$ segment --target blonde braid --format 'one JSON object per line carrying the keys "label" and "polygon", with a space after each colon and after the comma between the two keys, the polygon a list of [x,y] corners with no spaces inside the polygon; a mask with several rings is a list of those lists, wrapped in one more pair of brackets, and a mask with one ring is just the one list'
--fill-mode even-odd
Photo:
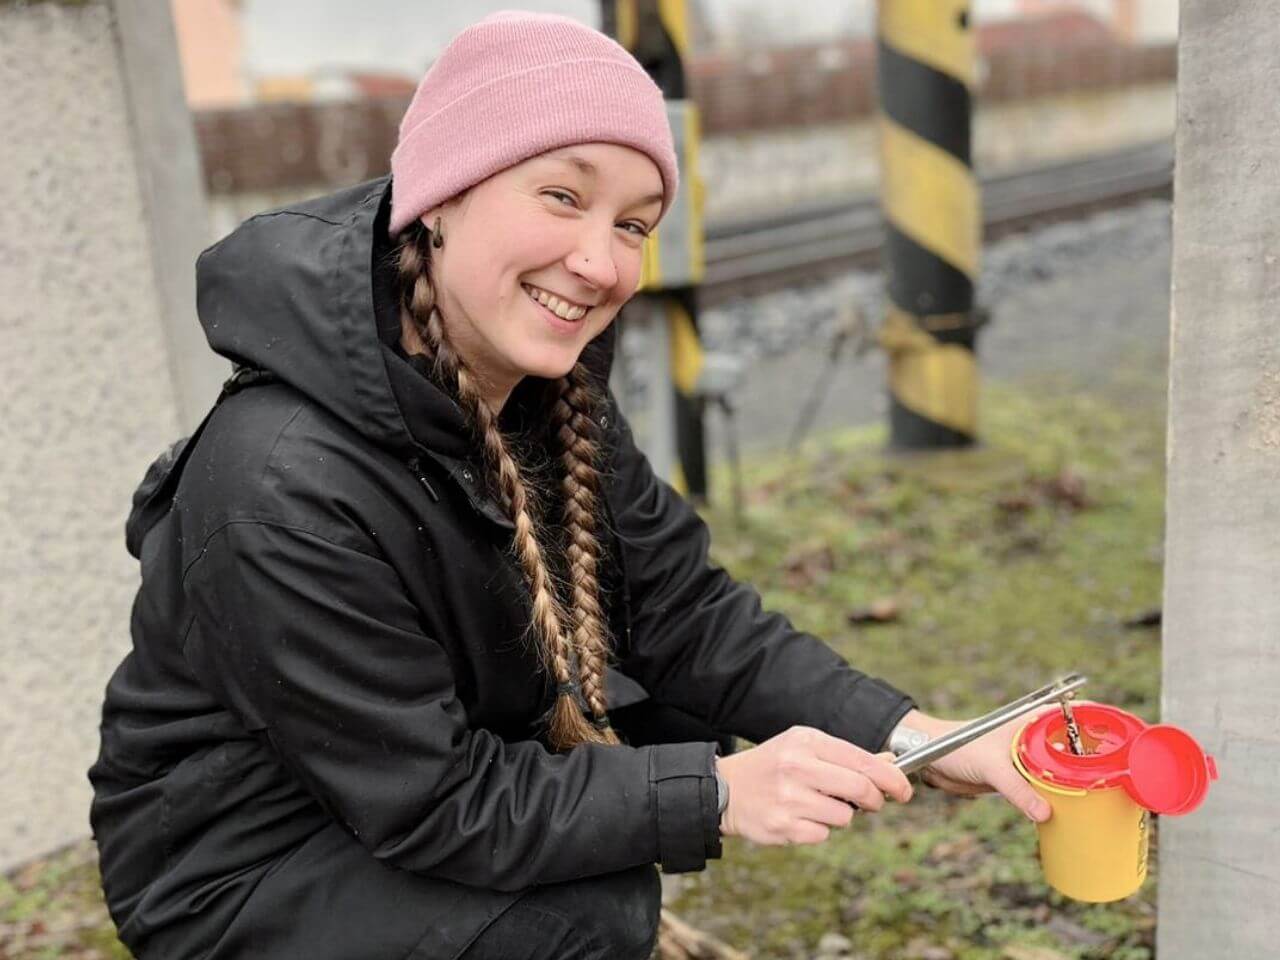
{"label": "blonde braid", "polygon": [[607,725],[607,706],[604,676],[610,650],[608,631],[600,603],[598,573],[601,549],[596,532],[600,492],[600,477],[596,466],[597,448],[593,415],[596,399],[585,364],[579,362],[560,382],[560,391],[553,415],[564,468],[562,485],[566,557],[573,600],[574,642],[579,661],[580,679],[585,699],[598,724]]}
{"label": "blonde braid", "polygon": [[609,730],[601,731],[582,714],[575,692],[574,650],[562,626],[566,619],[552,583],[537,534],[532,504],[516,462],[497,423],[497,417],[485,401],[473,375],[449,343],[439,311],[435,309],[435,297],[429,274],[430,255],[426,233],[420,224],[411,230],[401,249],[399,267],[403,290],[403,304],[416,330],[431,351],[439,379],[455,389],[460,405],[483,444],[486,465],[515,527],[514,550],[531,596],[532,625],[541,642],[538,648],[542,660],[556,681],[557,695],[549,719],[548,737],[555,749],[567,749],[581,742],[618,743]]}

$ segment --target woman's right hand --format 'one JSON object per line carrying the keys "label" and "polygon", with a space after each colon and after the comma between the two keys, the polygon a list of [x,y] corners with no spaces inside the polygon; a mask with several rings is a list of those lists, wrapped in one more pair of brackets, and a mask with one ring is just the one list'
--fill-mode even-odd
{"label": "woman's right hand", "polygon": [[872,754],[851,743],[809,727],[795,726],[755,747],[716,760],[716,768],[728,784],[729,803],[721,819],[722,835],[743,837],[756,843],[770,845],[821,843],[827,839],[831,828],[848,826],[856,809],[873,812],[882,809],[886,795],[904,803],[911,798],[912,788],[905,775],[892,764],[893,754]]}

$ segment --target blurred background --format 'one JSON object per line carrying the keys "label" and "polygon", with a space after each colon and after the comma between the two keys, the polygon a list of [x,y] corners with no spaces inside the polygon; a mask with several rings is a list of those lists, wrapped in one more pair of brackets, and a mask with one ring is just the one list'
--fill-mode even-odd
{"label": "blurred background", "polygon": [[[670,375],[645,363],[655,350],[652,324],[630,323],[617,389],[662,473],[701,497],[708,488],[704,458],[723,456],[734,438],[747,450],[778,445],[811,429],[883,418],[886,412],[884,355],[859,347],[883,315],[881,260],[877,191],[879,180],[876,7],[874,0],[827,0],[787,5],[741,0],[692,0],[684,6],[688,46],[679,53],[684,94],[698,109],[702,134],[696,155],[707,266],[687,303],[710,364],[711,401],[750,371],[754,389],[733,396],[741,438],[726,437],[720,405],[701,403],[699,435],[690,441],[688,415],[682,421],[681,454],[667,448],[647,384]],[[455,33],[503,4],[327,3],[178,0],[172,4],[187,99],[193,111],[208,205],[209,238],[215,240],[253,212],[385,173],[399,118],[423,70]],[[984,187],[986,239],[1167,195],[1172,168],[1177,0],[977,0],[972,4],[971,167]],[[1082,244],[1081,253],[1151,243],[1150,311],[1113,322],[1114,299],[1098,310],[1074,301],[1043,315],[993,323],[980,354],[985,372],[997,375],[1063,365],[1087,372],[1126,337],[1156,344],[1163,336],[1165,205],[1138,208],[1121,224],[1110,219],[991,251],[972,300],[999,322],[1020,271],[1057,272],[1070,261],[1054,245]],[[594,0],[545,0],[527,7],[559,12],[601,27],[603,6]],[[774,403],[778,389],[809,381],[809,370],[821,371],[822,385],[794,407]],[[1124,271],[1123,290],[1142,282]],[[826,368],[836,340],[841,361]]]}
{"label": "blurred background", "polygon": [[[1072,669],[1090,674],[1089,696],[1158,720],[1170,279],[1170,206],[1178,27],[1177,0],[937,0],[970,53],[958,64],[927,43],[905,51],[951,94],[896,102],[885,96],[886,60],[904,53],[878,20],[875,0],[687,0],[679,27],[653,48],[594,0],[431,2],[399,0],[171,0],[172,29],[198,164],[181,220],[205,246],[255,212],[386,174],[399,120],[422,73],[458,30],[505,6],[558,12],[630,37],[646,64],[678,60],[678,98],[697,108],[697,148],[684,154],[690,235],[685,273],[655,259],[645,290],[627,310],[615,387],[656,466],[700,506],[713,530],[716,559],[859,666],[912,692],[929,712],[959,717],[986,711]],[[689,922],[752,956],[928,960],[1148,960],[1155,955],[1156,873],[1139,895],[1114,906],[1072,903],[1046,888],[1038,868],[1034,829],[997,801],[960,801],[925,790],[914,804],[860,820],[820,848],[756,849],[732,842],[706,873],[668,880],[667,901]],[[0,957],[126,957],[101,907],[85,813],[102,685],[128,647],[127,610],[136,570],[118,537],[129,493],[152,457],[200,418],[207,387],[175,414],[168,376],[182,389],[183,365],[139,350],[114,333],[96,336],[81,362],[116,371],[89,394],[113,416],[109,446],[87,461],[122,470],[47,537],[78,523],[94,528],[111,592],[78,621],[49,627],[41,617],[78,615],[79,594],[61,611],[16,615],[11,658],[57,634],[82,655],[73,669],[43,652],[18,669],[9,708],[23,719],[5,741],[7,819],[0,834]],[[55,45],[66,12],[39,14],[12,35],[48,45],[46,68],[84,70],[86,38]],[[145,339],[199,355],[189,292],[162,301]],[[894,143],[903,108],[955,136],[950,159]],[[98,129],[79,130],[88,168],[110,156]],[[12,449],[38,450],[60,434],[46,429],[11,438]],[[120,255],[108,250],[78,289],[88,292]],[[62,182],[31,165],[29,181],[56,195]],[[31,269],[1,275],[17,301]],[[182,145],[142,125],[137,142]],[[33,575],[63,576],[54,550]],[[127,297],[107,290],[110,314],[126,315]],[[16,611],[25,581],[8,580]],[[171,273],[189,270],[185,247]]]}

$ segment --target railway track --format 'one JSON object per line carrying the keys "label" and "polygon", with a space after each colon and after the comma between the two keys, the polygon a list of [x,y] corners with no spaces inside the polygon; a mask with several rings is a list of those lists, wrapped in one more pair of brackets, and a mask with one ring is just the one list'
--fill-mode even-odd
{"label": "railway track", "polygon": [[[762,218],[709,222],[706,233],[706,278],[699,290],[699,304],[704,307],[821,277],[837,271],[878,263],[884,232],[878,197],[866,196],[834,203],[811,204]],[[1159,141],[1073,161],[981,179],[985,239],[992,239],[1033,224],[1069,219],[1147,197],[1168,195],[1172,183],[1173,142]]]}

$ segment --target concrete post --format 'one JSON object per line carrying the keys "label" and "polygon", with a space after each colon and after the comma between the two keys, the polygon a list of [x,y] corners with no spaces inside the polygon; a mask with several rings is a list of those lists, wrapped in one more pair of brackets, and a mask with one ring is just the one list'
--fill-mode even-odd
{"label": "concrete post", "polygon": [[89,833],[87,768],[96,752],[102,695],[107,676],[129,646],[129,607],[137,583],[137,563],[125,553],[122,526],[132,491],[148,463],[212,402],[222,370],[201,342],[194,322],[193,261],[208,238],[194,140],[182,94],[168,5],[147,0],[0,3],[0,114],[6,122],[0,149],[0,470],[0,658],[0,869]]}
{"label": "concrete post", "polygon": [[1273,908],[1280,890],[1280,676],[1280,587],[1280,336],[1276,325],[1280,304],[1280,126],[1274,93],[1280,84],[1280,23],[1271,0],[1181,0],[1173,251],[1162,719],[1188,728],[1217,759],[1221,777],[1198,812],[1184,818],[1163,817],[1160,824],[1158,956],[1163,960],[1274,956],[1280,937],[1280,912]]}

